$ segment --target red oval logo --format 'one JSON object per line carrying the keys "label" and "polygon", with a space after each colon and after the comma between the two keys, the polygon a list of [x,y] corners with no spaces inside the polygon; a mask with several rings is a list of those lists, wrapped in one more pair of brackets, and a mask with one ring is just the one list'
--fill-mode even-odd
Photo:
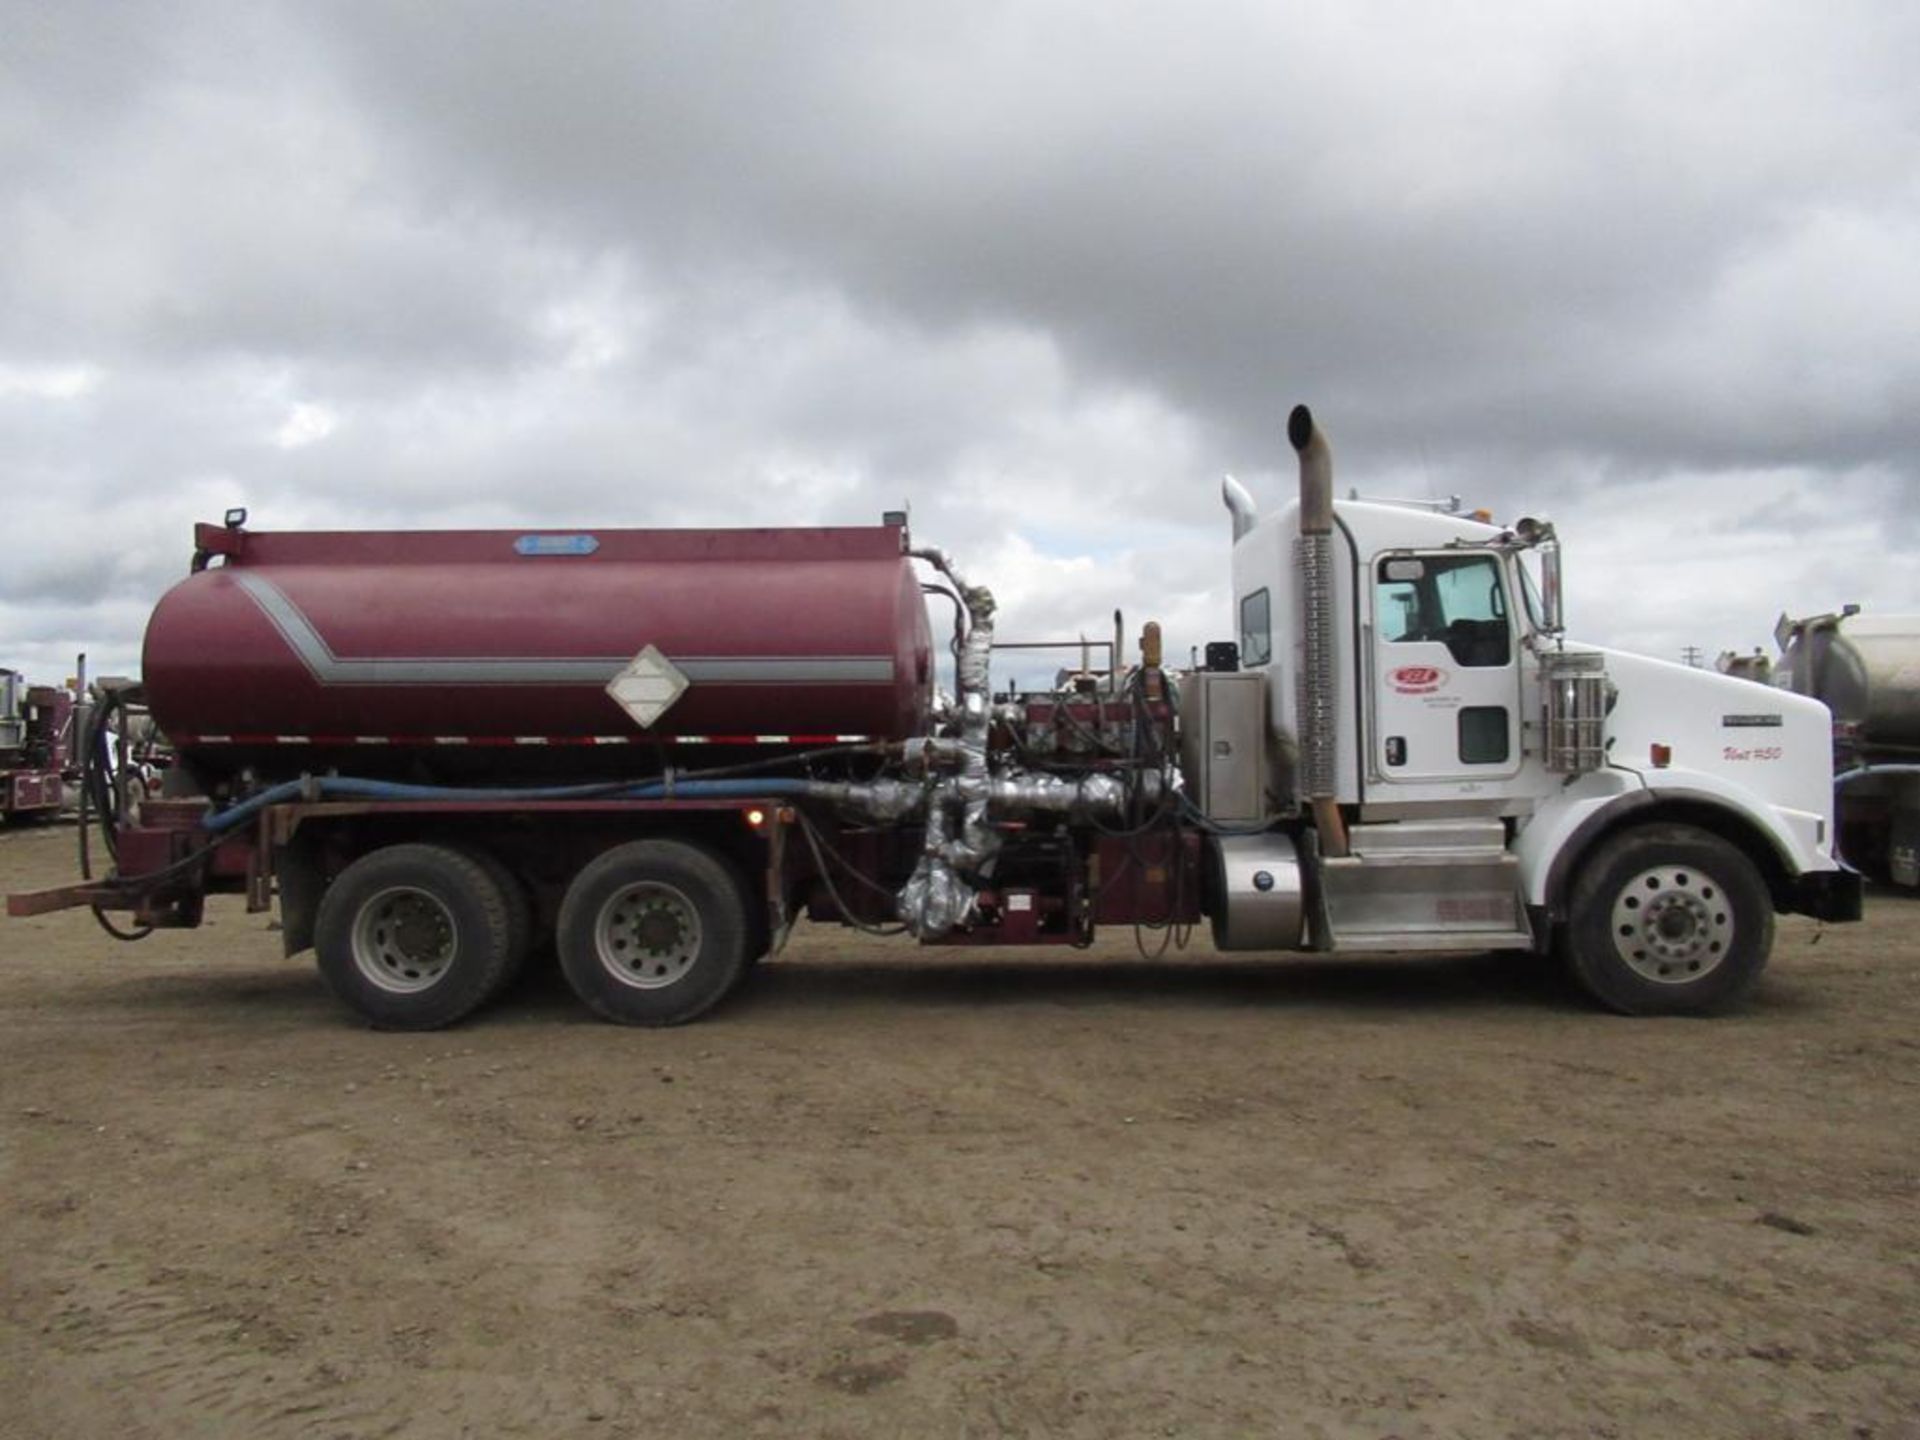
{"label": "red oval logo", "polygon": [[1448,678],[1448,672],[1438,667],[1419,665],[1401,666],[1391,672],[1388,678],[1393,689],[1400,694],[1427,694],[1435,692],[1445,684]]}

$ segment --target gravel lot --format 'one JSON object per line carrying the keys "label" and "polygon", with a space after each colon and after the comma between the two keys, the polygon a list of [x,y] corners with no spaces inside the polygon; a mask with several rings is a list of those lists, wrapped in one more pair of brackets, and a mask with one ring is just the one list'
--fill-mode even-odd
{"label": "gravel lot", "polygon": [[[1216,958],[1204,946],[1148,964],[1123,932],[1090,953],[929,951],[812,929],[710,1020],[668,1033],[595,1024],[548,975],[454,1032],[398,1036],[363,1029],[233,900],[203,930],[117,945],[83,913],[0,923],[0,1432],[7,1436],[1245,1436],[1908,1436],[1920,1425],[1920,902],[1881,894],[1860,927],[1783,921],[1773,967],[1748,1011],[1719,1021],[1624,1020],[1590,1011],[1539,969],[1512,960],[1327,962]],[[73,832],[0,830],[0,890],[69,879]]]}

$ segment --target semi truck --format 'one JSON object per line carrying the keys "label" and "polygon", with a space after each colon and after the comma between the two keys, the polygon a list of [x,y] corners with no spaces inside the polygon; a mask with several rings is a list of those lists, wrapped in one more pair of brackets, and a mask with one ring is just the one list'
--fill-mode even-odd
{"label": "semi truck", "polygon": [[56,817],[66,801],[74,711],[74,695],[63,687],[29,685],[19,672],[0,668],[0,821],[20,823]]}
{"label": "semi truck", "polygon": [[1773,670],[1773,684],[1821,700],[1831,711],[1836,794],[1837,852],[1848,863],[1879,882],[1920,888],[1920,616],[1867,614],[1849,604],[1837,612],[1795,619],[1782,614],[1774,632],[1782,653]]}
{"label": "semi truck", "polygon": [[144,640],[144,698],[178,756],[165,794],[129,816],[104,784],[91,786],[107,872],[8,901],[14,916],[84,905],[121,936],[198,923],[211,893],[278,910],[287,955],[312,950],[327,986],[375,1026],[426,1029],[456,1022],[500,993],[531,950],[550,944],[573,992],[603,1018],[670,1025],[707,1013],[805,918],[907,936],[920,945],[1089,945],[1100,927],[1209,928],[1220,951],[1556,955],[1601,1005],[1634,1014],[1720,1011],[1747,994],[1767,962],[1778,912],[1858,919],[1861,882],[1834,858],[1827,711],[1817,700],[1571,640],[1563,622],[1561,546],[1553,526],[1333,496],[1331,448],[1304,405],[1289,416],[1300,494],[1262,515],[1245,487],[1227,479],[1233,638],[1208,645],[1206,665],[1173,674],[1148,623],[1136,659],[1031,691],[994,684],[996,599],[944,551],[916,543],[900,514],[868,528],[281,534],[248,530],[244,511],[198,527],[190,573],[158,602]]}

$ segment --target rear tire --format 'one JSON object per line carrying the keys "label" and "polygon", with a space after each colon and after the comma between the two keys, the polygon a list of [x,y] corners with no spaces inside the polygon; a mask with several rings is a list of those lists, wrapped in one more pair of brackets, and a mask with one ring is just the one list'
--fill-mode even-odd
{"label": "rear tire", "polygon": [[1627,1015],[1708,1013],[1732,1007],[1752,989],[1766,965],[1773,939],[1773,911],[1768,890],[1752,862],[1732,844],[1694,826],[1673,825],[1632,829],[1606,840],[1584,861],[1569,897],[1569,917],[1560,937],[1563,956],[1574,979],[1601,1004]]}
{"label": "rear tire", "polygon": [[316,916],[314,938],[318,969],[333,993],[379,1029],[431,1030],[455,1023],[497,993],[509,963],[511,940],[509,908],[489,870],[465,852],[435,844],[398,844],[374,851],[350,864],[325,891]]}
{"label": "rear tire", "polygon": [[507,960],[494,991],[496,995],[508,989],[524,968],[534,942],[534,912],[528,889],[515,872],[491,852],[475,846],[463,844],[455,848],[486,872],[499,894],[505,907],[507,927]]}
{"label": "rear tire", "polygon": [[749,897],[737,870],[712,852],[678,840],[641,840],[617,846],[588,863],[569,887],[560,909],[556,935],[561,966],[571,988],[597,1014],[616,1023],[658,1027],[684,1023],[704,1013],[731,990],[747,969],[752,935]]}

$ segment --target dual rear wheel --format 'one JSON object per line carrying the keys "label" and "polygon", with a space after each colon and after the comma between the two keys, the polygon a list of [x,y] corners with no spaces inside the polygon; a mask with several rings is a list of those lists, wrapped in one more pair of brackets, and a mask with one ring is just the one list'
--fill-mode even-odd
{"label": "dual rear wheel", "polygon": [[[408,843],[375,850],[350,864],[326,890],[315,920],[315,950],[322,977],[337,996],[379,1028],[428,1030],[456,1023],[505,989],[524,963],[533,941],[533,911],[524,886],[505,865],[482,849],[456,845]],[[690,1021],[726,996],[751,961],[750,900],[736,868],[702,847],[678,841],[642,840],[616,846],[586,865],[564,895],[555,935],[563,972],[575,993],[601,1017],[627,1024],[662,1026]]]}

